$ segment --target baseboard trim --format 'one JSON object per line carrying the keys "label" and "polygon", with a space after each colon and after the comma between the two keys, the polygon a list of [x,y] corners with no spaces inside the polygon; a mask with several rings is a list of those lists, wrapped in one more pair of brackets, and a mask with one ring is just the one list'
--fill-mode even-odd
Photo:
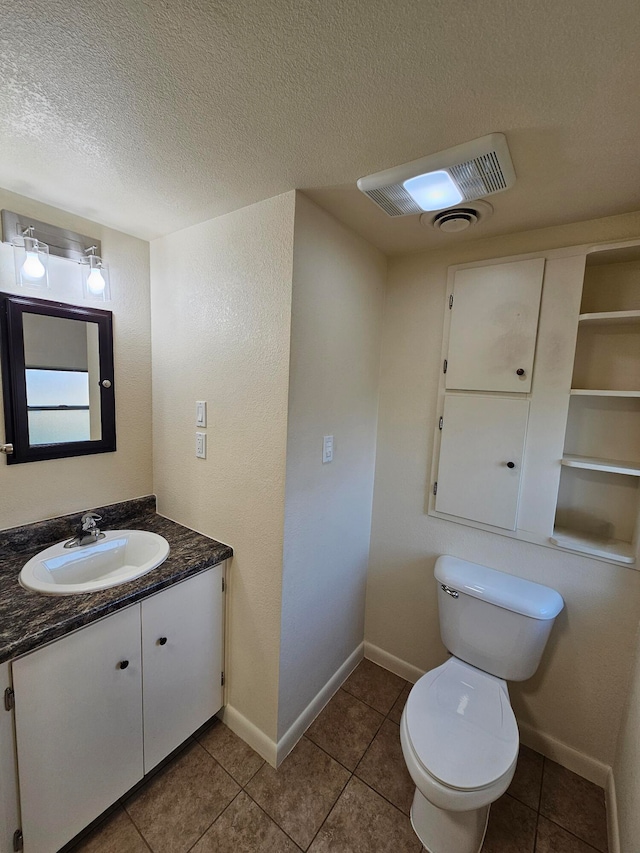
{"label": "baseboard trim", "polygon": [[410,682],[415,683],[421,676],[425,674],[425,671],[418,668],[365,640],[364,647],[364,657]]}
{"label": "baseboard trim", "polygon": [[527,724],[519,722],[518,726],[520,731],[521,742],[577,774],[601,787],[606,788],[611,767],[546,734],[539,731]]}
{"label": "baseboard trim", "polygon": [[360,643],[306,707],[277,743],[276,750],[276,762],[274,766],[278,767],[292,750],[308,728],[362,659],[363,655],[364,644]]}
{"label": "baseboard trim", "polygon": [[217,715],[229,728],[267,761],[272,766],[276,767],[277,749],[276,742],[271,739],[241,713],[231,705],[227,704]]}
{"label": "baseboard trim", "polygon": [[619,823],[615,779],[613,771],[614,770],[610,769],[607,779],[607,783],[605,789],[605,795],[608,831],[608,843],[609,853],[621,853]]}

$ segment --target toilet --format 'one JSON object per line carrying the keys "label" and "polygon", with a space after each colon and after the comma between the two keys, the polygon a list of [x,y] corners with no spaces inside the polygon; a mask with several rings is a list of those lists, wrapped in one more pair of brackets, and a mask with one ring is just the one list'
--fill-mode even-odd
{"label": "toilet", "polygon": [[519,745],[518,728],[510,702],[506,680],[524,681],[536,672],[555,618],[565,605],[561,596],[554,589],[451,556],[440,556],[436,562],[435,577],[438,583],[438,602],[441,636],[452,657],[420,678],[411,690],[402,715],[400,730],[402,748],[407,768],[416,786],[411,812],[412,826],[428,853],[480,853],[484,839],[491,804],[507,790],[516,768]]}

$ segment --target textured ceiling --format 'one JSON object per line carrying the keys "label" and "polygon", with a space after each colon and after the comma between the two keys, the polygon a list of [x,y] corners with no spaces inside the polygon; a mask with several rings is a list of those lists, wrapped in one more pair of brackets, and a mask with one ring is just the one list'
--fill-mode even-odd
{"label": "textured ceiling", "polygon": [[[639,12],[637,0],[447,0],[100,0],[29,0],[18,3],[0,0],[0,185],[148,239],[297,187],[387,252],[411,251],[448,242],[625,212],[640,208]],[[496,211],[491,219],[463,235],[443,235],[419,225],[416,217],[391,220],[355,189],[355,179],[494,131],[507,134],[517,175],[516,187],[491,199]]]}

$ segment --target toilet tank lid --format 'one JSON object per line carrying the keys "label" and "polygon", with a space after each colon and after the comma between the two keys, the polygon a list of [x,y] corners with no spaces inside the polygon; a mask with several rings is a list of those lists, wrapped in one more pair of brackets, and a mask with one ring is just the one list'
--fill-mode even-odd
{"label": "toilet tank lid", "polygon": [[460,592],[523,615],[540,620],[547,620],[555,618],[564,606],[563,598],[555,589],[448,555],[443,555],[436,560],[435,576],[438,581]]}

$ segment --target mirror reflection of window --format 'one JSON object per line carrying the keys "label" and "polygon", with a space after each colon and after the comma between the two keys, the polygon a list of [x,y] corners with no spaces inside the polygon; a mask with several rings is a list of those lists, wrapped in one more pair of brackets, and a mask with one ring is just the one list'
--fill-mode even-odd
{"label": "mirror reflection of window", "polygon": [[37,314],[24,313],[23,318],[24,350],[26,374],[29,441],[30,446],[101,439],[98,327],[95,323]]}
{"label": "mirror reflection of window", "polygon": [[85,371],[60,371],[52,369],[41,369],[27,368],[26,373],[27,401],[29,440],[30,445],[37,445],[90,440],[89,373]]}

